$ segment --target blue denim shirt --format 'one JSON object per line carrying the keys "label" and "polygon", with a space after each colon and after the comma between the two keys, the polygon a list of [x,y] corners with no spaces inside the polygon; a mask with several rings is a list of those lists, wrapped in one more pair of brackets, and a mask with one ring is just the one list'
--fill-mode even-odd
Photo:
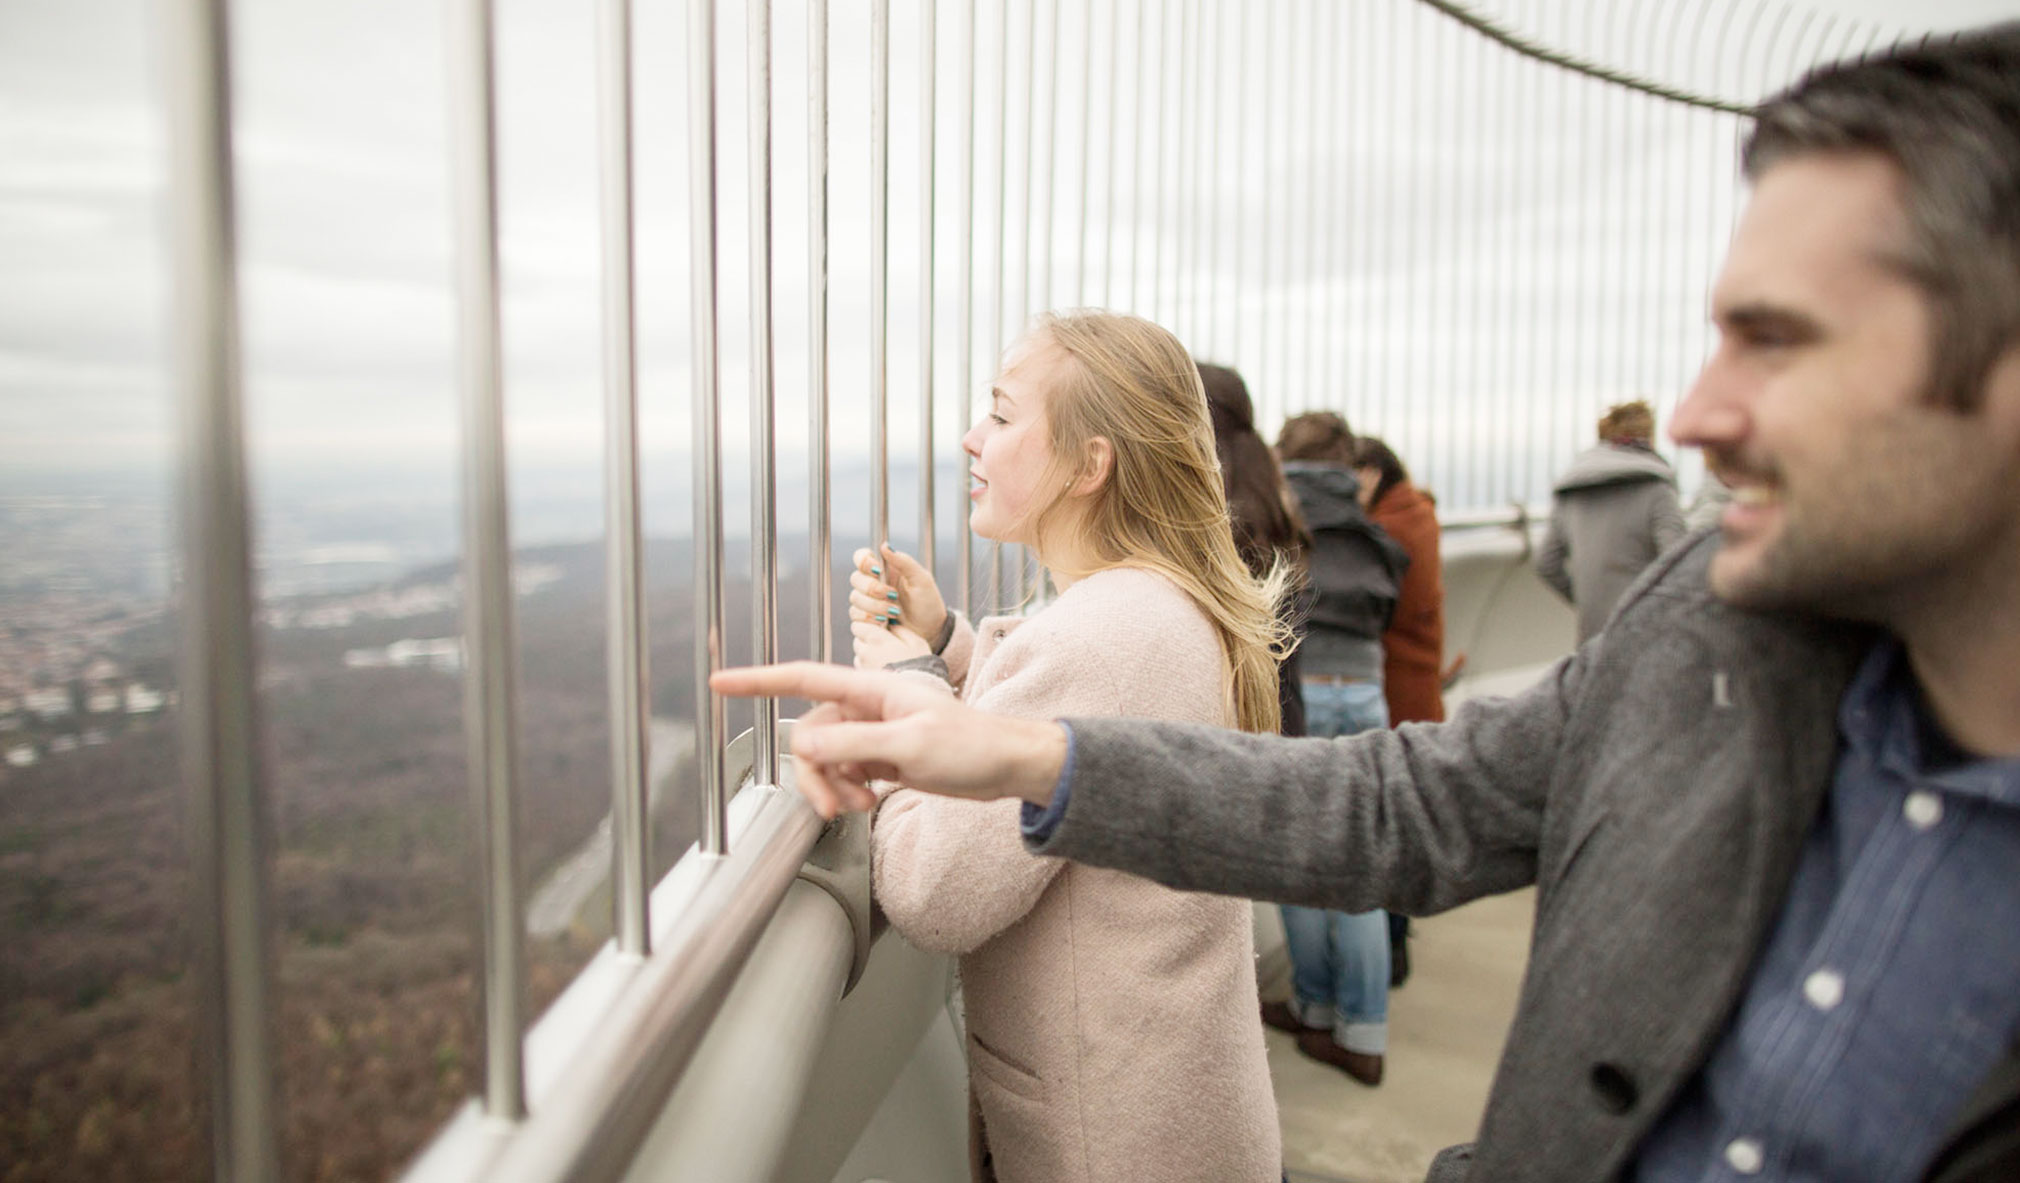
{"label": "blue denim shirt", "polygon": [[1840,703],[1840,753],[1829,796],[1808,840],[1774,930],[1757,963],[1743,1000],[1709,1059],[1645,1142],[1633,1177],[1648,1183],[1726,1180],[1913,1180],[1921,1177],[1974,1088],[2020,1035],[2020,759],[1974,759],[1957,750],[1929,718],[1902,649],[1890,640],[1874,647]]}

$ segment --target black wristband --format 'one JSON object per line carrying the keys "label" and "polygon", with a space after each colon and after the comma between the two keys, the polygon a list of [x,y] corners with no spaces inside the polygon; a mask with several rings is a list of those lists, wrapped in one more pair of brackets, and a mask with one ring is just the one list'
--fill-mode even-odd
{"label": "black wristband", "polygon": [[956,625],[955,616],[951,610],[946,610],[942,626],[931,644],[931,650],[933,654],[938,655],[943,653],[953,637]]}
{"label": "black wristband", "polygon": [[924,672],[932,675],[951,686],[952,682],[950,673],[944,661],[938,655],[930,654],[890,663],[883,667],[888,671],[896,672],[915,671]]}

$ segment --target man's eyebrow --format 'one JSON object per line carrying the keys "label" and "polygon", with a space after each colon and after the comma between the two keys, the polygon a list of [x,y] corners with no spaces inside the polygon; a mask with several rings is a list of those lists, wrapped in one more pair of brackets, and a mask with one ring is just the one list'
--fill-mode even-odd
{"label": "man's eyebrow", "polygon": [[1821,324],[1808,314],[1786,306],[1756,301],[1736,305],[1716,311],[1714,319],[1723,329],[1740,331],[1768,329],[1814,335],[1821,332]]}

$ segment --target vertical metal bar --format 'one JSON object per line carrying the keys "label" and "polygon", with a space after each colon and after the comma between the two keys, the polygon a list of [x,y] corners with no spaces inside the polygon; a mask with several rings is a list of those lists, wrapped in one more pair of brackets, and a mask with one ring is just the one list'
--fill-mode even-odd
{"label": "vertical metal bar", "polygon": [[[973,277],[975,222],[975,134],[977,71],[975,40],[978,0],[968,0],[962,5],[961,44],[965,73],[958,129],[961,161],[959,179],[960,246],[956,285],[958,306],[957,361],[957,428],[963,440],[972,427],[974,369],[973,362]],[[958,509],[956,602],[972,617],[973,538],[965,509]],[[965,456],[961,460],[960,490],[966,492],[968,481]]]}
{"label": "vertical metal bar", "polygon": [[1233,345],[1229,355],[1235,365],[1253,372],[1260,359],[1247,357],[1245,332],[1247,303],[1244,285],[1247,275],[1249,219],[1245,216],[1249,186],[1250,104],[1250,80],[1256,76],[1251,66],[1250,22],[1239,5],[1236,9],[1237,51],[1232,79],[1235,92],[1235,127],[1233,176],[1236,180],[1231,217],[1220,224],[1223,233],[1228,233],[1230,220],[1233,239],[1233,274],[1231,278]]}
{"label": "vertical metal bar", "polygon": [[[1485,409],[1479,405],[1489,379],[1478,364],[1491,339],[1486,332],[1482,291],[1494,274],[1487,257],[1487,229],[1494,216],[1489,202],[1491,190],[1485,185],[1455,185],[1454,266],[1447,272],[1455,330],[1448,347],[1454,354],[1446,368],[1446,379],[1455,408],[1455,422],[1466,418],[1496,422],[1497,430],[1486,440],[1456,447],[1457,467],[1469,474],[1475,489],[1472,499],[1481,504],[1497,498],[1505,451],[1507,400],[1490,399]],[[1454,101],[1455,138],[1485,126],[1481,50],[1484,40],[1447,22],[1449,34],[1454,40],[1455,83],[1450,93]]]}
{"label": "vertical metal bar", "polygon": [[818,661],[834,660],[833,619],[832,492],[829,391],[830,361],[828,346],[828,0],[807,0],[808,25],[809,185],[809,416],[811,461],[809,522],[813,620],[811,624],[812,652]]}
{"label": "vertical metal bar", "polygon": [[[1496,331],[1502,336],[1506,360],[1498,375],[1504,391],[1498,396],[1520,405],[1527,402],[1527,391],[1542,388],[1534,379],[1537,333],[1519,331],[1512,280],[1520,271],[1520,245],[1524,238],[1519,219],[1521,211],[1540,208],[1537,184],[1543,161],[1538,152],[1523,153],[1519,166],[1523,174],[1514,191],[1526,191],[1529,199],[1517,196],[1517,212],[1505,221],[1501,237],[1504,270],[1494,298]],[[1496,69],[1505,123],[1502,134],[1512,138],[1541,125],[1539,72],[1498,45],[1490,50]],[[1517,410],[1514,416],[1516,425],[1510,444],[1517,450],[1511,475],[1510,501],[1525,505],[1533,495],[1534,415]]]}
{"label": "vertical metal bar", "polygon": [[989,363],[991,375],[1000,364],[1005,339],[1005,321],[1008,309],[1007,230],[1007,207],[1009,152],[1008,112],[1009,108],[1009,60],[1010,0],[997,0],[999,22],[996,59],[997,75],[997,157],[994,228],[995,234],[994,284]]}
{"label": "vertical metal bar", "polygon": [[644,611],[636,383],[630,0],[598,0],[598,77],[606,459],[605,510],[608,692],[613,721],[611,729],[613,929],[619,951],[638,958],[649,954],[647,882],[650,871],[647,652]]}
{"label": "vertical metal bar", "polygon": [[[1037,302],[1030,311],[1036,314],[1053,308],[1053,274],[1055,259],[1055,213],[1058,167],[1059,115],[1062,82],[1059,66],[1061,55],[1060,11],[1058,0],[1046,0],[1050,23],[1047,86],[1047,129],[1045,139],[1045,168],[1041,202],[1043,232],[1040,237],[1037,261],[1039,279],[1036,286]],[[1037,69],[1034,44],[1033,72]]]}
{"label": "vertical metal bar", "polygon": [[[1056,241],[1055,213],[1059,162],[1060,117],[1062,78],[1061,16],[1059,0],[1046,0],[1049,23],[1048,73],[1046,82],[1047,126],[1045,137],[1045,171],[1040,206],[1043,230],[1039,237],[1037,299],[1028,316],[1050,311],[1054,305],[1053,288]],[[1034,550],[1027,545],[1019,547],[1019,604],[1029,604],[1043,599],[1045,574]],[[1038,65],[1034,38],[1031,68],[1035,80]],[[1036,172],[1035,158],[1030,167]],[[1035,106],[1031,113],[1035,122]]]}
{"label": "vertical metal bar", "polygon": [[[1425,173],[1432,192],[1426,281],[1425,380],[1439,420],[1445,424],[1463,422],[1456,404],[1453,349],[1462,326],[1458,312],[1460,301],[1450,273],[1462,261],[1465,227],[1460,186],[1439,185],[1429,172]],[[1455,60],[1462,49],[1460,28],[1453,22],[1437,18],[1431,22],[1430,40],[1441,83],[1435,87],[1437,107],[1433,117],[1432,143],[1456,144],[1463,124],[1457,92],[1464,84],[1464,71]],[[1468,500],[1464,487],[1474,475],[1462,459],[1454,432],[1437,431],[1447,477],[1445,487],[1459,488],[1462,505]]]}
{"label": "vertical metal bar", "polygon": [[177,289],[175,370],[180,436],[179,507],[182,559],[179,728],[189,823],[191,951],[198,991],[201,1063],[207,1087],[214,1176],[232,1183],[258,1183],[279,1178],[270,991],[272,958],[267,881],[269,827],[261,798],[257,727],[250,511],[239,373],[229,48],[224,0],[170,0],[157,6],[165,42],[165,101],[168,112],[171,264]]}
{"label": "vertical metal bar", "polygon": [[[1337,134],[1327,136],[1333,152],[1332,189],[1338,206],[1333,220],[1351,229],[1340,234],[1334,250],[1336,280],[1327,302],[1327,324],[1338,339],[1334,377],[1335,399],[1356,399],[1359,406],[1368,406],[1373,396],[1370,366],[1372,351],[1365,346],[1355,349],[1356,336],[1363,331],[1366,317],[1355,312],[1356,278],[1368,270],[1369,254],[1366,243],[1371,216],[1374,169],[1348,167],[1348,161],[1359,161],[1373,104],[1362,97],[1361,88],[1373,82],[1371,70],[1332,70],[1335,80],[1333,110],[1352,112],[1351,129],[1344,138]],[[1351,61],[1361,53],[1368,21],[1366,5],[1351,5],[1344,10],[1328,5],[1346,24],[1338,36],[1336,61]],[[1355,182],[1349,194],[1344,179],[1350,175]],[[1390,428],[1384,423],[1380,429],[1386,436]],[[1352,333],[1342,326],[1354,325]]]}
{"label": "vertical metal bar", "polygon": [[[1396,412],[1400,392],[1396,372],[1401,343],[1392,331],[1367,344],[1371,352],[1379,348],[1379,366],[1370,363],[1387,440],[1409,458],[1419,484],[1427,481],[1420,456],[1411,451],[1403,435],[1403,424]],[[1393,274],[1393,262],[1397,256],[1399,234],[1391,233],[1367,241],[1370,275],[1364,304],[1349,308],[1349,319],[1372,318],[1376,276],[1380,276],[1384,296],[1401,286]],[[1361,220],[1368,226],[1394,226],[1398,171],[1375,169],[1368,160],[1356,159],[1370,192],[1370,203]],[[1370,81],[1373,85],[1370,125],[1384,129],[1395,125],[1397,100],[1390,78],[1395,55],[1386,52],[1371,64]],[[1361,5],[1355,8],[1368,18],[1370,42],[1392,48],[1395,42],[1394,6],[1383,6],[1379,21]]]}
{"label": "vertical metal bar", "polygon": [[921,0],[921,234],[920,427],[919,489],[920,535],[918,559],[928,571],[936,570],[935,459],[935,382],[934,363],[936,231],[936,113],[937,105],[936,58],[936,0]]}
{"label": "vertical metal bar", "polygon": [[710,691],[708,679],[724,658],[723,535],[721,456],[717,234],[719,218],[716,189],[715,0],[690,0],[688,34],[689,72],[690,220],[692,355],[692,446],[694,453],[694,537],[696,588],[694,605],[696,744],[701,793],[701,851],[711,855],[727,855],[727,800],[724,763],[725,713],[723,700]]}
{"label": "vertical metal bar", "polygon": [[[1125,307],[1155,320],[1156,310],[1153,304],[1145,302],[1142,295],[1143,229],[1146,220],[1144,199],[1150,180],[1143,155],[1155,147],[1147,130],[1146,112],[1155,104],[1155,93],[1149,90],[1150,66],[1148,7],[1150,0],[1136,0],[1134,29],[1136,50],[1132,92],[1132,146],[1129,165],[1131,195],[1129,215],[1130,259],[1128,268],[1129,294]],[[1189,333],[1191,321],[1187,321],[1183,331]],[[1160,47],[1162,43],[1162,29],[1160,25]]]}
{"label": "vertical metal bar", "polygon": [[[751,332],[752,527],[751,557],[753,652],[757,664],[775,663],[778,652],[777,606],[778,594],[776,475],[776,396],[774,372],[774,312],[772,288],[772,215],[771,0],[747,0],[748,169],[750,190],[749,281]],[[778,700],[764,697],[754,703],[752,780],[759,784],[778,784]]]}
{"label": "vertical metal bar", "polygon": [[[1082,0],[1083,28],[1081,91],[1081,117],[1078,122],[1080,154],[1079,168],[1078,247],[1076,262],[1076,306],[1088,305],[1089,277],[1088,257],[1091,174],[1091,143],[1096,123],[1092,106],[1093,0]],[[1110,110],[1103,121],[1112,124],[1113,114]]]}
{"label": "vertical metal bar", "polygon": [[889,538],[888,356],[889,208],[889,0],[872,0],[871,155],[871,274],[870,278],[871,330],[871,504],[872,528],[871,549],[876,552]]}
{"label": "vertical metal bar", "polygon": [[[1592,383],[1591,368],[1596,359],[1592,333],[1604,314],[1605,297],[1593,258],[1594,231],[1583,226],[1571,232],[1576,235],[1577,278],[1585,291],[1576,298],[1581,306],[1570,319],[1570,350],[1567,362],[1569,398],[1553,400],[1553,418],[1559,419],[1549,470],[1556,473],[1583,442],[1576,425],[1582,408],[1586,405]],[[1603,163],[1613,158],[1603,142],[1604,110],[1598,102],[1585,112],[1589,125],[1603,129],[1578,141],[1576,111],[1585,104],[1574,104],[1574,97],[1587,93],[1588,80],[1565,73],[1567,92],[1562,116],[1567,140],[1580,149],[1572,153],[1579,161],[1581,196],[1590,197],[1604,182]],[[1598,0],[1587,0],[1580,22],[1582,36],[1590,36]],[[1587,292],[1590,297],[1590,307],[1584,307]]]}
{"label": "vertical metal bar", "polygon": [[[1689,141],[1689,121],[1697,113],[1664,103],[1660,119],[1667,133],[1660,138],[1671,149],[1665,153],[1662,185],[1663,199],[1659,232],[1665,239],[1662,261],[1661,305],[1666,305],[1658,315],[1669,322],[1670,332],[1664,333],[1661,319],[1654,325],[1666,353],[1660,370],[1666,391],[1679,397],[1687,380],[1686,342],[1691,320],[1678,300],[1685,289],[1685,256],[1678,214],[1686,212],[1684,179],[1679,173],[1680,148]],[[1687,52],[1681,29],[1681,6],[1666,41],[1670,51],[1667,62],[1671,77],[1680,81],[1687,76],[1688,63],[1696,56],[1702,31],[1703,3],[1691,28]]]}
{"label": "vertical metal bar", "polygon": [[[1166,245],[1166,173],[1167,149],[1166,96],[1168,80],[1173,74],[1168,46],[1167,25],[1160,20],[1156,76],[1155,130],[1152,136],[1152,164],[1150,175],[1153,197],[1150,229],[1151,267],[1149,297],[1143,304],[1147,314],[1152,320],[1165,321],[1163,280]],[[1176,277],[1174,273],[1173,309],[1177,308]],[[1180,97],[1184,96],[1183,73],[1179,73]],[[1186,147],[1181,137],[1181,157]]]}
{"label": "vertical metal bar", "polygon": [[[1399,302],[1404,314],[1402,339],[1399,343],[1399,374],[1396,385],[1398,406],[1407,409],[1404,418],[1414,451],[1435,474],[1433,484],[1442,489],[1445,474],[1436,471],[1435,459],[1420,431],[1422,393],[1415,385],[1416,332],[1419,326],[1417,307],[1418,291],[1417,266],[1420,241],[1419,220],[1424,204],[1417,192],[1421,171],[1411,167],[1403,176],[1405,206],[1398,240],[1401,296]],[[1398,60],[1417,64],[1426,61],[1420,31],[1420,8],[1406,4],[1399,13],[1405,24],[1405,45]],[[1429,137],[1418,124],[1421,108],[1412,95],[1399,99],[1399,122],[1404,122],[1404,142],[1425,142]],[[1418,79],[1414,69],[1409,76],[1413,83]]]}
{"label": "vertical metal bar", "polygon": [[1281,216],[1270,220],[1278,222],[1279,262],[1270,264],[1278,269],[1276,310],[1268,319],[1275,325],[1276,350],[1272,365],[1273,402],[1280,412],[1296,387],[1291,378],[1292,327],[1291,314],[1296,286],[1291,250],[1296,222],[1296,120],[1295,88],[1298,81],[1295,0],[1274,0],[1269,9],[1281,31],[1279,56],[1271,55],[1282,83],[1276,97],[1282,104],[1272,123],[1279,127],[1281,174],[1272,177],[1266,165],[1264,181],[1281,196]]}
{"label": "vertical metal bar", "polygon": [[1117,209],[1117,188],[1121,171],[1118,158],[1122,132],[1119,110],[1119,78],[1122,62],[1120,42],[1120,11],[1122,0],[1109,0],[1109,60],[1107,108],[1103,122],[1107,129],[1106,193],[1105,230],[1103,241],[1102,292],[1101,305],[1114,308],[1114,241],[1118,232]]}
{"label": "vertical metal bar", "polygon": [[[1140,135],[1148,122],[1144,115],[1145,102],[1154,114],[1156,132],[1143,137],[1151,143],[1156,169],[1162,169],[1166,106],[1163,83],[1169,61],[1177,60],[1183,78],[1200,0],[1185,0],[1179,8],[1177,50],[1172,51],[1169,19],[1158,20],[1155,89],[1145,91],[1145,83],[1150,77],[1149,62],[1144,58],[1152,0],[1138,0],[1137,12],[1139,84],[1137,88],[1138,108],[1135,119]],[[1194,352],[1204,355],[1207,343],[1202,335],[1203,320],[1198,301],[1197,260],[1191,233],[1199,222],[1198,203],[1203,184],[1195,184],[1180,191],[1173,213],[1174,262],[1172,318],[1164,322],[1180,332]],[[1192,86],[1182,87],[1176,103],[1179,175],[1193,176],[1195,171],[1186,164],[1198,154],[1197,122],[1193,116],[1193,93],[1199,88],[1197,75]],[[1151,319],[1161,319],[1155,286],[1147,303],[1138,294],[1141,274],[1138,257],[1132,255],[1132,295]]]}
{"label": "vertical metal bar", "polygon": [[1274,109],[1278,80],[1287,72],[1287,63],[1278,55],[1275,39],[1282,0],[1264,0],[1259,5],[1262,15],[1260,58],[1267,68],[1250,70],[1251,60],[1244,58],[1244,76],[1254,78],[1261,120],[1259,142],[1260,166],[1255,174],[1261,185],[1255,217],[1239,216],[1245,237],[1249,224],[1253,224],[1256,239],[1254,251],[1238,248],[1238,257],[1254,255],[1257,289],[1252,303],[1257,313],[1256,353],[1247,369],[1254,377],[1259,407],[1266,414],[1282,396],[1281,380],[1269,348],[1270,330],[1277,317],[1275,310],[1273,232],[1280,222],[1273,207],[1281,188],[1273,174],[1276,163],[1274,148],[1282,122],[1281,114]]}
{"label": "vertical metal bar", "polygon": [[488,0],[450,0],[449,16],[453,150],[464,482],[464,711],[481,887],[486,1106],[491,1116],[515,1120],[525,1115],[521,1041],[524,967],[514,794],[513,641],[498,278],[491,6]]}
{"label": "vertical metal bar", "polygon": [[1307,247],[1304,345],[1305,403],[1312,403],[1323,389],[1322,370],[1329,334],[1319,316],[1320,301],[1331,280],[1324,272],[1325,248],[1331,246],[1333,226],[1328,225],[1321,231],[1322,185],[1320,164],[1324,151],[1320,121],[1331,114],[1331,105],[1323,101],[1323,85],[1319,70],[1321,33],[1327,8],[1314,2],[1303,7],[1308,20],[1303,38],[1306,55],[1304,75],[1304,106],[1308,113],[1306,124],[1306,233],[1303,240]]}
{"label": "vertical metal bar", "polygon": [[1024,82],[1025,88],[1023,133],[1024,137],[1021,215],[1024,223],[1022,237],[1023,254],[1018,303],[1019,331],[1029,322],[1033,308],[1032,284],[1035,222],[1033,215],[1033,175],[1036,171],[1035,146],[1037,50],[1037,11],[1040,0],[1026,0],[1027,27]]}
{"label": "vertical metal bar", "polygon": [[[999,28],[997,61],[998,87],[998,157],[995,230],[995,283],[990,366],[992,376],[1001,364],[1004,346],[1008,280],[1007,253],[1007,205],[1009,150],[1008,114],[1010,99],[1009,52],[1010,0],[998,0]],[[990,612],[1000,608],[1003,567],[1001,542],[990,540],[986,604]],[[1026,0],[1026,4],[1035,4],[1035,0]]]}
{"label": "vertical metal bar", "polygon": [[[1224,363],[1234,364],[1238,358],[1222,338],[1220,312],[1223,207],[1226,179],[1221,168],[1225,118],[1227,114],[1225,60],[1214,56],[1212,63],[1211,103],[1213,115],[1207,167],[1203,175],[1210,194],[1206,217],[1207,335],[1212,353]],[[1212,29],[1210,35],[1203,31],[1193,47],[1203,65],[1209,56],[1205,47],[1209,42],[1221,46],[1224,31],[1223,10],[1219,0],[1201,0],[1201,4],[1212,7]],[[1201,102],[1207,102],[1207,96],[1202,93]]]}

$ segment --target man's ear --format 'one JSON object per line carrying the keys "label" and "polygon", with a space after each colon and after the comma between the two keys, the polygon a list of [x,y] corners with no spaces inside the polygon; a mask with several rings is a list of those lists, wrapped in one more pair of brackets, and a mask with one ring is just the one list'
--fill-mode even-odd
{"label": "man's ear", "polygon": [[1114,461],[1114,453],[1111,441],[1104,437],[1095,436],[1087,442],[1080,470],[1069,491],[1073,496],[1087,496],[1096,493],[1106,484],[1112,473]]}

